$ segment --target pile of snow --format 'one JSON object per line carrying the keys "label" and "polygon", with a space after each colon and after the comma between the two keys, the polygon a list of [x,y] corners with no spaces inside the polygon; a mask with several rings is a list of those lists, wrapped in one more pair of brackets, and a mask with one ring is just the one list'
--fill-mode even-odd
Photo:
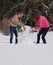
{"label": "pile of snow", "polygon": [[29,26],[23,26],[27,29],[25,30],[21,29],[24,31],[19,35],[19,40],[20,42],[18,43],[21,43],[25,45],[33,45],[33,39],[32,41],[30,31],[31,27]]}

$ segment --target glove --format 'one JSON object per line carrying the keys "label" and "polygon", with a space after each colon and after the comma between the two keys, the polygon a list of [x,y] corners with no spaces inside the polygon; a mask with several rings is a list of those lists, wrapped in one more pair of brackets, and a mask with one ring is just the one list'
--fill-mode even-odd
{"label": "glove", "polygon": [[35,28],[32,28],[32,31],[35,31]]}
{"label": "glove", "polygon": [[35,28],[31,28],[30,31],[30,33],[35,31]]}

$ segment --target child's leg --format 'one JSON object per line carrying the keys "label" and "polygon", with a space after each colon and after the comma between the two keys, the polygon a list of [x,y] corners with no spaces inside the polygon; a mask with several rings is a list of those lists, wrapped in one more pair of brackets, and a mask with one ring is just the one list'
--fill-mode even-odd
{"label": "child's leg", "polygon": [[13,27],[10,26],[10,43],[12,43],[13,35]]}
{"label": "child's leg", "polygon": [[42,34],[42,37],[43,43],[46,43],[46,41],[45,37],[49,29],[50,28],[45,28]]}
{"label": "child's leg", "polygon": [[43,29],[40,29],[39,33],[37,35],[37,43],[41,42],[40,41],[40,36],[43,32]]}
{"label": "child's leg", "polygon": [[16,29],[17,28],[14,28],[15,40],[15,45],[18,41],[17,36],[18,38],[18,33]]}

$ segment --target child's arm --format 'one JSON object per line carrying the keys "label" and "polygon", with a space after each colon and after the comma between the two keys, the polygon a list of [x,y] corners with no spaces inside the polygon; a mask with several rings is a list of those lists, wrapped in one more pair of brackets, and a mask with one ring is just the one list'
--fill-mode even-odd
{"label": "child's arm", "polygon": [[24,25],[21,20],[20,18],[18,21],[17,19],[17,24],[22,27],[20,28],[24,30],[26,29]]}
{"label": "child's arm", "polygon": [[38,31],[42,26],[42,21],[40,21],[36,24],[38,25],[32,28],[31,27],[31,31]]}
{"label": "child's arm", "polygon": [[21,20],[22,19],[18,19],[17,21],[18,25],[22,26],[20,27],[24,26],[24,25]]}
{"label": "child's arm", "polygon": [[41,28],[42,26],[42,20],[39,20],[37,24],[37,26],[33,27],[36,31],[37,30]]}

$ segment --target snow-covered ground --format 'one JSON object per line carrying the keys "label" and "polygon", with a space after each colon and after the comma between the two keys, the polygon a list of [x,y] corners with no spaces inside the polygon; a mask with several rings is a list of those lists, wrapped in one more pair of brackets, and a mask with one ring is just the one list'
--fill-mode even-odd
{"label": "snow-covered ground", "polygon": [[41,39],[40,44],[36,44],[36,40],[37,36],[36,38],[37,32],[33,33],[30,33],[29,35],[28,31],[26,35],[25,33],[27,32],[20,32],[18,37],[19,41],[18,44],[15,45],[14,42],[15,42],[13,38],[13,44],[10,44],[9,41],[10,36],[6,36],[1,33],[0,34],[0,65],[53,65],[53,32],[48,32],[47,37],[46,35],[47,44],[43,44]]}

